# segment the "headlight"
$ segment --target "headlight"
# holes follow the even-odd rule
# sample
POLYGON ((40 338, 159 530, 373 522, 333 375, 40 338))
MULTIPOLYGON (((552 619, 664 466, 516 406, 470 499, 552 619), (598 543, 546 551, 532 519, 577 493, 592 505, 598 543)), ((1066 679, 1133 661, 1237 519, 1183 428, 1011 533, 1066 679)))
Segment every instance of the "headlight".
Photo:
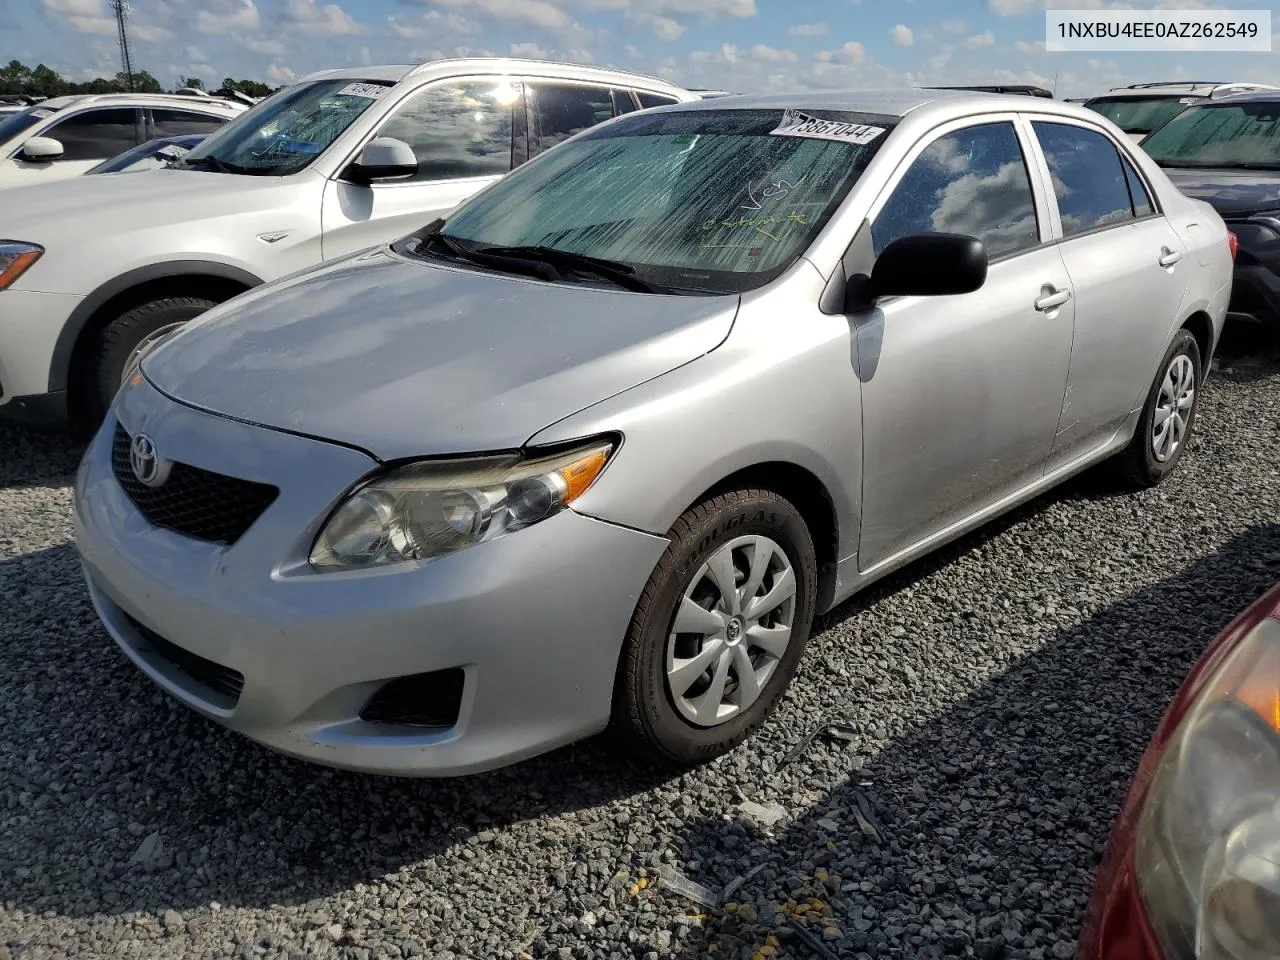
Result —
POLYGON ((310 564, 320 568, 359 568, 422 560, 442 556, 534 524, 564 509, 590 487, 604 467, 615 446, 609 441, 599 441, 567 452, 531 460, 508 456, 446 461, 423 461, 398 468, 357 488, 328 519, 311 549, 310 564))
POLYGON ((44 248, 38 245, 16 241, 0 240, 0 290, 4 290, 19 278, 44 252, 44 248))
POLYGON ((1137 830, 1134 866, 1149 918, 1169 960, 1258 960, 1280 956, 1280 620, 1266 619, 1253 629, 1213 673, 1174 735, 1157 767, 1137 830))

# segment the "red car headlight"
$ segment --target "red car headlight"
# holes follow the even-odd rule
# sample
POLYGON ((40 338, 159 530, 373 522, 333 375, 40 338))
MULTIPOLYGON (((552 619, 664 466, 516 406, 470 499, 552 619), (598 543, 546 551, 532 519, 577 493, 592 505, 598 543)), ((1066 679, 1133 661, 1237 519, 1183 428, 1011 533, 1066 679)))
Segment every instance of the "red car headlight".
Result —
POLYGON ((1168 960, 1258 960, 1280 956, 1280 619, 1263 619, 1249 630, 1205 680, 1165 748, 1155 770, 1137 826, 1133 850, 1134 873, 1151 928, 1168 960))

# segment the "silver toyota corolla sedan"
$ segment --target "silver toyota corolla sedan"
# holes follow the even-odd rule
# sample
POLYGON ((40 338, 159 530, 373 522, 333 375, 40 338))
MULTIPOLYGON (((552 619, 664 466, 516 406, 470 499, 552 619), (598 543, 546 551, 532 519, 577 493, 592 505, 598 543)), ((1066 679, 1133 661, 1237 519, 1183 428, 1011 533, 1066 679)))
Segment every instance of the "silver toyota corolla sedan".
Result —
POLYGON ((1183 457, 1228 299, 1233 259, 1227 229, 1208 205, 1183 197, 1117 127, 1085 108, 1031 98, 916 91, 723 98, 626 115, 562 143, 410 237, 274 282, 211 311, 145 355, 86 453, 76 484, 77 538, 93 601, 108 630, 141 671, 183 703, 280 752, 358 771, 450 776, 495 767, 610 728, 660 760, 693 764, 731 749, 768 717, 798 667, 814 617, 899 566, 1101 460, 1135 485, 1158 483, 1183 457))

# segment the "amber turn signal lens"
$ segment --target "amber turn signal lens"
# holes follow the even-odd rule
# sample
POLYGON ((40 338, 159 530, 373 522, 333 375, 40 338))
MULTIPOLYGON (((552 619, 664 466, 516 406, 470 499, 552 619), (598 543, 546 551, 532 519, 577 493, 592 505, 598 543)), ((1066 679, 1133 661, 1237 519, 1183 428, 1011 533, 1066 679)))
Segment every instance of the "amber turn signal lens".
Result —
POLYGON ((563 499, 566 504, 572 502, 589 488, 603 468, 607 460, 608 450, 593 450, 580 459, 563 468, 559 472, 566 489, 563 499))

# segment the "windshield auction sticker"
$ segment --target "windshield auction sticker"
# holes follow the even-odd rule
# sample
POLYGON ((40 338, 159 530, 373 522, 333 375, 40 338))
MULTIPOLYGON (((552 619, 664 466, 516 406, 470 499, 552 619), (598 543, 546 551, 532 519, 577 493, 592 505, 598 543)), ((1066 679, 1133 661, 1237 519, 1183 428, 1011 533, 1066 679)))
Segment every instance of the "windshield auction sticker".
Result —
POLYGON ((354 82, 339 90, 337 94, 361 97, 375 100, 382 96, 388 88, 384 85, 368 83, 354 82))
POLYGON ((1267 52, 1272 50, 1272 11, 1265 9, 1234 10, 1218 9, 1101 10, 1095 9, 1054 9, 1046 11, 1046 50, 1051 52, 1070 51, 1234 51, 1267 52))
POLYGON ((884 128, 866 125, 826 120, 811 116, 795 109, 788 109, 783 112, 782 120, 778 127, 771 131, 771 135, 800 137, 830 140, 858 145, 865 145, 884 132, 884 128))

